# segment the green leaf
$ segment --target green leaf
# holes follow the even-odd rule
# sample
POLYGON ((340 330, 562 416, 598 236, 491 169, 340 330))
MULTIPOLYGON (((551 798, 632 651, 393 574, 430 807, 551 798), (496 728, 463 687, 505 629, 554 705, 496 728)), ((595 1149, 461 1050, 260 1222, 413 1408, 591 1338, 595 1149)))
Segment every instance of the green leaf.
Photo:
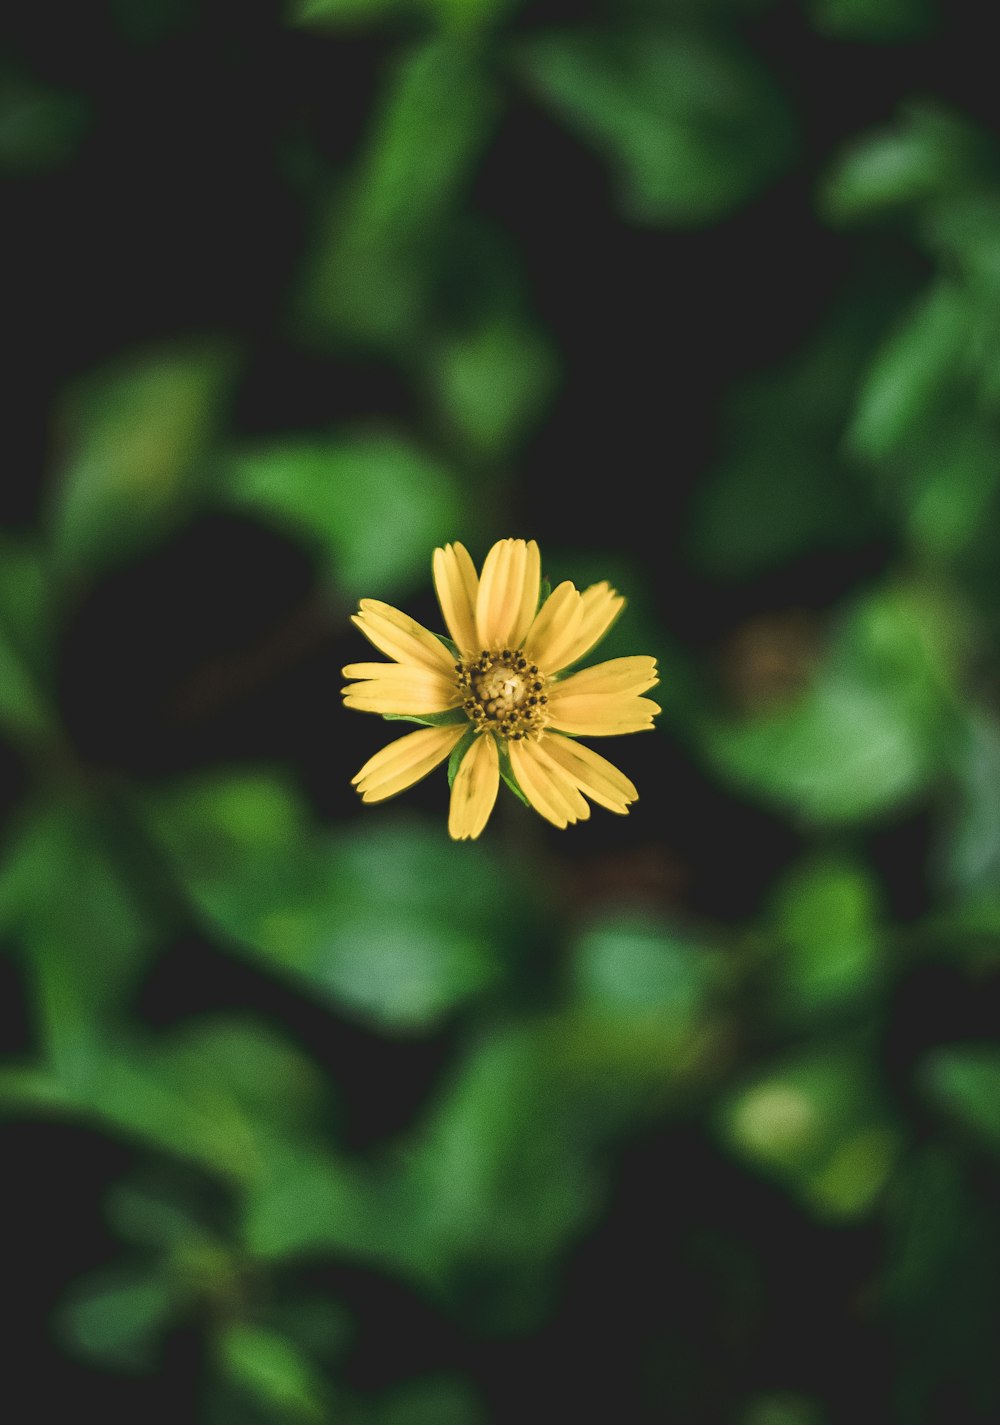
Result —
POLYGON ((371 135, 348 188, 337 196, 318 232, 297 305, 299 323, 313 340, 347 337, 366 345, 393 349, 413 335, 425 312, 435 247, 442 227, 458 203, 493 122, 496 109, 495 87, 472 45, 460 37, 441 37, 425 42, 404 55, 388 78, 371 135))
POLYGON ((224 1326, 219 1335, 218 1350, 221 1367, 234 1384, 256 1401, 280 1412, 280 1420, 290 1422, 323 1422, 329 1420, 328 1384, 320 1371, 298 1346, 277 1332, 258 1325, 234 1322, 224 1326))
POLYGON ((934 30, 939 19, 939 10, 935 0, 810 0, 808 7, 811 23, 824 34, 839 39, 873 42, 900 43, 924 38, 934 30))
POLYGON ((158 1339, 177 1310, 173 1292, 167 1282, 158 1277, 120 1270, 91 1276, 76 1284, 57 1310, 55 1323, 58 1334, 70 1350, 90 1358, 106 1369, 147 1372, 155 1368, 158 1339))
POLYGON ((881 461, 914 435, 923 438, 936 409, 952 399, 957 375, 968 362, 970 317, 967 295, 954 283, 942 279, 922 297, 877 353, 861 387, 857 407, 846 437, 849 448, 868 461, 881 461))
POLYGON ((424 716, 397 714, 381 714, 383 720, 391 722, 400 721, 417 724, 423 726, 434 726, 459 725, 467 720, 464 713, 457 709, 437 714, 429 714, 424 716))
POLYGON ((912 103, 902 109, 894 124, 852 141, 826 179, 820 194, 820 207, 830 221, 840 224, 880 217, 946 195, 950 198, 979 181, 992 164, 989 145, 969 121, 934 103, 912 103))
POLYGON ((741 720, 708 718, 697 728, 708 759, 729 782, 810 824, 863 822, 913 798, 946 770, 961 734, 955 663, 965 645, 960 612, 928 590, 889 587, 858 603, 844 615, 808 691, 789 708, 741 720))
POLYGON ((460 766, 478 734, 474 727, 470 727, 452 750, 447 766, 448 784, 452 787, 460 766))
POLYGON ((13 832, 0 880, 0 925, 20 944, 34 977, 46 1046, 61 1071, 72 1076, 74 1064, 84 1065, 102 1030, 123 1003, 146 964, 160 930, 125 874, 111 826, 96 808, 65 802, 31 807, 13 832))
POLYGON ((766 570, 812 550, 840 549, 863 544, 872 534, 878 503, 866 500, 866 486, 844 459, 842 432, 856 394, 858 366, 867 361, 899 294, 895 284, 880 274, 879 291, 861 284, 844 298, 792 360, 738 383, 727 399, 718 440, 718 457, 692 492, 689 541, 696 561, 715 578, 729 580, 766 570))
POLYGON ((147 821, 201 917, 231 946, 322 999, 374 1024, 410 1030, 433 1026, 459 1004, 483 992, 496 979, 498 947, 518 934, 519 914, 510 912, 509 888, 482 847, 462 858, 462 874, 456 877, 455 847, 440 834, 383 816, 368 827, 330 838, 311 826, 293 795, 272 778, 217 776, 147 798, 147 821))
POLYGON ((520 0, 292 0, 290 7, 292 23, 307 27, 338 29, 382 22, 388 19, 409 17, 425 13, 438 21, 442 28, 461 32, 476 29, 494 20, 514 7, 520 0))
POLYGON ((921 1064, 921 1079, 927 1096, 949 1115, 995 1151, 1000 1151, 1000 1049, 991 1044, 965 1044, 937 1048, 921 1064))
POLYGON ((510 760, 509 749, 504 741, 498 740, 497 745, 499 770, 501 778, 508 787, 523 804, 527 806, 531 805, 518 783, 510 760))
POLYGON ((414 1137, 408 1152, 410 1178, 420 1209, 413 1227, 421 1243, 444 1263, 474 1261, 481 1266, 547 1260, 592 1218, 602 1185, 591 1158, 604 1124, 581 1123, 568 1104, 565 1089, 555 1074, 546 1036, 530 1025, 508 1025, 485 1035, 458 1066, 441 1093, 431 1117, 414 1137))
POLYGON ((73 158, 91 120, 91 104, 80 95, 64 90, 54 89, 27 75, 10 73, 5 62, 4 72, 0 73, 0 174, 16 178, 57 168, 73 158))
POLYGON ((463 1380, 440 1376, 434 1376, 409 1382, 374 1403, 369 1425, 486 1425, 487 1417, 471 1386, 463 1380))
MULTIPOLYGON (((984 898, 996 904, 997 889, 1000 885, 1000 723, 995 714, 982 709, 972 709, 964 730, 964 735, 955 756, 956 805, 948 822, 942 829, 937 862, 937 872, 946 892, 958 901, 957 913, 960 918, 984 898)), ((1000 914, 999 910, 995 920, 996 929, 1000 932, 1000 914)))
POLYGON ((432 1268, 426 1243, 415 1235, 414 1192, 400 1171, 388 1172, 322 1149, 274 1145, 269 1156, 266 1173, 254 1182, 245 1198, 242 1233, 249 1252, 263 1259, 275 1261, 329 1251, 346 1260, 392 1264, 423 1282, 432 1268))
POLYGON ((520 42, 516 65, 533 89, 585 139, 593 143, 613 167, 619 209, 627 219, 639 223, 696 226, 721 220, 784 171, 794 156, 797 142, 787 105, 769 76, 759 69, 749 52, 703 30, 661 27, 644 31, 566 31, 532 36, 520 42))
POLYGON ((52 683, 53 618, 46 569, 34 542, 3 533, 0 537, 0 728, 17 740, 50 739, 56 735, 57 724, 52 683))
POLYGON ((456 477, 444 464, 404 440, 387 434, 327 440, 296 441, 244 452, 235 459, 224 493, 230 502, 308 540, 325 567, 328 576, 350 597, 374 596, 416 586, 428 576, 432 548, 447 541, 462 524, 462 503, 456 477))
POLYGON ((208 474, 210 446, 234 372, 233 351, 221 343, 203 342, 136 353, 80 383, 66 398, 61 416, 64 451, 49 509, 53 554, 59 565, 72 574, 94 571, 127 560, 155 540, 195 506, 208 474))
POLYGON ((775 987, 778 1001, 796 1017, 813 1023, 818 1013, 850 1003, 870 992, 881 978, 881 943, 878 929, 879 897, 871 872, 861 863, 841 857, 826 856, 798 865, 780 885, 771 910, 771 924, 778 942, 775 987))
POLYGON ((439 339, 432 347, 426 377, 449 434, 462 447, 478 457, 497 458, 504 455, 527 435, 553 392, 556 376, 555 357, 541 333, 508 317, 498 317, 472 329, 439 339))
POLYGON ((732 1091, 723 1104, 717 1125, 730 1148, 782 1184, 823 1220, 848 1220, 868 1214, 888 1182, 900 1150, 899 1139, 869 1069, 861 1058, 838 1046, 828 1049, 817 1045, 732 1091))

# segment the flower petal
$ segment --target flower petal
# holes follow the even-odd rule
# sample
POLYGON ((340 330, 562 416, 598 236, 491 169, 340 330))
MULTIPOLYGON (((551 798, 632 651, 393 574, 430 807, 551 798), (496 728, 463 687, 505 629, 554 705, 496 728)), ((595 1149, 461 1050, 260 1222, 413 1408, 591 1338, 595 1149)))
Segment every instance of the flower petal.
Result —
POLYGON ((371 599, 363 599, 360 603, 360 612, 351 619, 369 641, 383 653, 401 663, 410 664, 451 673, 454 667, 454 659, 451 653, 435 635, 404 613, 387 604, 371 599))
POLYGON ((524 640, 524 650, 527 657, 548 672, 555 672, 562 664, 558 660, 561 650, 571 644, 582 620, 581 596, 571 581, 564 581, 553 590, 535 617, 524 640))
POLYGON ((581 595, 582 616, 579 626, 554 671, 574 664, 594 647, 605 635, 625 605, 626 600, 605 581, 588 587, 581 595))
POLYGON ((648 698, 614 694, 591 693, 575 696, 564 696, 554 703, 551 696, 549 703, 549 728, 578 736, 619 735, 650 729, 654 726, 652 719, 662 709, 648 698))
POLYGON ((460 703, 462 694, 455 681, 428 669, 393 663, 359 663, 345 666, 342 671, 345 677, 365 680, 342 688, 345 705, 360 710, 403 715, 424 715, 447 711, 460 703))
POLYGON ((614 659, 579 670, 549 688, 550 703, 558 704, 563 697, 593 693, 638 695, 653 687, 658 681, 655 658, 647 656, 633 656, 614 659))
POLYGON ((515 621, 510 633, 511 646, 516 648, 521 646, 538 608, 541 577, 540 552, 536 541, 527 541, 524 571, 522 579, 521 602, 515 621))
POLYGON ((490 734, 483 734, 475 738, 462 760, 452 786, 448 827, 450 836, 456 840, 477 838, 482 831, 494 806, 499 786, 499 760, 496 741, 490 734))
POLYGON ((434 550, 433 559, 433 577, 439 603, 450 635, 464 656, 473 658, 481 649, 475 615, 479 581, 472 559, 463 545, 457 542, 434 550))
POLYGON ((395 795, 416 783, 447 757, 465 732, 464 725, 422 728, 393 741, 374 754, 364 765, 352 780, 364 802, 380 801, 395 795))
POLYGON ((616 766, 584 744, 558 734, 544 734, 540 744, 541 750, 565 771, 578 789, 596 803, 617 814, 627 814, 628 805, 638 799, 638 792, 634 785, 616 766))
MULTIPOLYGON (((523 540, 507 539, 494 544, 484 562, 477 598, 476 623, 481 649, 496 649, 515 646, 514 639, 523 616, 522 611, 530 591, 533 560, 529 560, 527 544, 523 540)), ((537 581, 534 596, 537 602, 537 581)))
POLYGON ((509 749, 512 769, 519 785, 533 807, 544 817, 558 827, 563 828, 568 824, 588 818, 591 809, 577 790, 572 780, 556 762, 546 756, 538 742, 510 742, 509 749))

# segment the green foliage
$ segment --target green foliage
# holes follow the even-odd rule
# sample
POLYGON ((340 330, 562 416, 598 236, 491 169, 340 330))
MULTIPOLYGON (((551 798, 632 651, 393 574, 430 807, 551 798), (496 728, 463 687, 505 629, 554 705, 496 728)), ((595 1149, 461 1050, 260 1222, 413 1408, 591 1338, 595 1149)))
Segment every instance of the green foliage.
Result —
POLYGON ((299 300, 299 321, 314 340, 346 339, 366 345, 393 349, 415 330, 425 314, 434 248, 466 183, 491 126, 495 110, 493 88, 472 44, 462 39, 442 38, 425 41, 406 54, 390 75, 378 117, 353 177, 329 208, 299 300))
POLYGON ((221 404, 233 375, 233 352, 225 343, 199 343, 192 346, 150 351, 119 362, 116 367, 81 382, 68 398, 60 418, 62 452, 49 515, 52 556, 58 568, 75 575, 115 563, 145 548, 192 508, 210 472, 210 447, 219 421, 221 404))
POLYGON ((75 154, 90 122, 89 106, 80 95, 50 87, 27 75, 10 70, 5 63, 0 70, 0 175, 22 177, 55 168, 68 162, 75 154))
POLYGON ((352 598, 392 592, 415 585, 426 569, 427 550, 450 539, 460 520, 461 503, 454 475, 443 462, 398 437, 382 434, 334 440, 286 443, 243 452, 234 460, 232 476, 224 491, 227 500, 306 540, 314 549, 330 580, 352 598))
POLYGON ((238 951, 325 1001, 383 1027, 414 1030, 434 1025, 456 1006, 484 991, 499 974, 502 940, 517 933, 517 918, 503 914, 506 890, 485 853, 471 847, 459 884, 451 880, 451 848, 428 841, 416 826, 380 821, 365 832, 330 838, 309 827, 291 791, 276 778, 220 777, 174 789, 147 802, 148 822, 197 912, 238 951))
POLYGON ((646 30, 568 31, 532 36, 517 50, 516 65, 528 84, 612 164, 618 206, 629 221, 698 226, 723 218, 784 171, 794 156, 795 142, 791 118, 773 83, 745 51, 711 30, 660 27, 646 30))
POLYGON ((818 1044, 735 1091, 724 1104, 719 1128, 728 1144, 761 1171, 776 1177, 823 1219, 846 1220, 869 1211, 888 1182, 900 1148, 899 1136, 880 1097, 873 1074, 860 1056, 818 1044))
POLYGON ((846 823, 870 819, 910 799, 944 771, 961 734, 961 718, 954 691, 955 663, 962 642, 958 611, 948 607, 928 589, 887 588, 845 612, 807 691, 787 708, 741 720, 717 719, 704 722, 706 756, 733 782, 784 807, 808 823, 846 823))
POLYGON ((1000 1056, 994 1031, 1000 952, 1000 487, 1000 162, 988 94, 964 45, 976 19, 927 0, 632 0, 565 20, 510 0, 292 0, 260 17, 179 0, 112 0, 97 23, 22 16, 0 76, 0 174, 9 190, 10 449, 0 533, 0 954, 0 1129, 14 1128, 6 1171, 30 1192, 12 1212, 29 1288, 10 1270, 11 1325, 51 1285, 49 1350, 78 1358, 80 1391, 130 1382, 153 1411, 185 1346, 202 1362, 178 1416, 209 1425, 492 1425, 514 1415, 833 1425, 848 1398, 888 1425, 987 1425, 998 1418, 1000 1056), (431 623, 431 551, 458 538, 476 553, 508 533, 540 538, 550 585, 610 580, 630 604, 598 656, 657 655, 663 716, 634 754, 639 805, 559 834, 509 797, 478 844, 447 839, 444 776, 416 789, 406 812, 350 802, 349 778, 375 746, 337 700, 338 666, 359 655, 347 607, 360 597, 391 598, 431 623), (226 539, 245 536, 314 572, 309 647, 287 635, 269 572, 249 594, 230 587, 226 539), (192 617, 185 560, 207 530, 219 563, 200 583, 192 617), (113 65, 107 93, 77 38, 92 27, 113 65), (222 692, 218 720, 192 718, 189 680, 222 692), (44 468, 19 490, 49 412, 44 468), (65 1168, 54 1182, 33 1135, 39 1131, 65 1168), (218 202, 187 176, 218 176, 218 202))

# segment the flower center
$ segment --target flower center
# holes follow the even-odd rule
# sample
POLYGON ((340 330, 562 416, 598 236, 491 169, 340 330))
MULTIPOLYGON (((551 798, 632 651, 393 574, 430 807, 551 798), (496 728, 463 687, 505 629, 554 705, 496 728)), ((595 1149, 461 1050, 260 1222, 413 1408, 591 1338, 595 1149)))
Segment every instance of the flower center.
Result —
POLYGON ((456 664, 459 685, 465 695, 463 706, 468 717, 481 730, 487 730, 510 740, 520 740, 539 733, 547 720, 547 698, 544 691, 546 680, 536 665, 530 664, 521 650, 504 649, 498 652, 483 650, 477 659, 456 664))

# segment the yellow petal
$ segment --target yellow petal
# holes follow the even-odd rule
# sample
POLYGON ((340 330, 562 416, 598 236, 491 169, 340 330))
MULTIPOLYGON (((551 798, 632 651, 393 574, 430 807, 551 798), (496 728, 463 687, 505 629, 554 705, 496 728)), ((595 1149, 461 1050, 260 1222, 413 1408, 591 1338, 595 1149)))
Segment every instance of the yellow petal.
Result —
MULTIPOLYGON (((507 539, 496 543, 489 552, 484 563, 477 596, 476 623, 481 649, 495 649, 518 646, 514 641, 530 591, 533 559, 529 559, 528 548, 524 540, 507 539)), ((534 597, 537 603, 537 578, 534 597)))
POLYGON ((426 669, 397 664, 361 663, 348 665, 342 670, 345 677, 364 680, 342 689, 345 705, 360 710, 403 715, 426 715, 445 711, 458 705, 463 696, 455 681, 426 669))
POLYGON ((376 752, 364 765, 352 780, 364 802, 380 801, 395 795, 416 783, 447 757, 465 731, 464 725, 422 728, 398 739, 376 752))
POLYGON ((562 664, 557 660, 562 649, 570 644, 575 636, 582 618, 581 596, 571 581, 564 581, 553 590, 532 622, 524 642, 524 649, 527 657, 547 672, 555 672, 562 664))
POLYGON ((465 657, 474 657, 481 650, 475 618, 479 581, 472 559, 463 545, 457 542, 435 550, 433 557, 433 577, 439 603, 450 635, 465 657))
POLYGON ((555 706, 549 698, 549 726, 554 730, 577 735, 621 735, 653 728, 652 717, 661 710, 652 700, 641 697, 594 693, 562 697, 555 706))
POLYGON ((389 605, 376 600, 362 599, 360 605, 360 612, 351 619, 369 641, 383 653, 401 663, 413 664, 441 671, 452 672, 455 661, 451 653, 436 636, 410 617, 389 605))
POLYGON ((593 648, 605 635, 625 605, 625 600, 606 581, 589 587, 581 593, 582 618, 558 665, 551 667, 553 672, 575 663, 593 648))
POLYGON ((558 827, 563 828, 568 824, 590 817, 590 808, 561 767, 542 752, 540 744, 525 741, 509 743, 511 765, 517 782, 533 807, 544 817, 558 827))
POLYGON ((647 656, 631 656, 609 660, 578 671, 548 688, 550 703, 557 705, 565 697, 593 693, 639 695, 654 686, 658 681, 655 659, 647 656))
POLYGON ((452 785, 448 829, 452 839, 469 839, 478 837, 487 822, 495 802, 499 785, 499 762, 496 742, 490 734, 482 734, 475 738, 462 760, 452 785))
POLYGON ((537 543, 533 541, 527 541, 525 563, 522 581, 521 602, 510 635, 511 647, 520 647, 534 619, 538 606, 541 575, 540 553, 537 543))
POLYGON ((626 814, 629 804, 638 799, 638 792, 634 785, 617 767, 585 745, 558 734, 545 734, 539 748, 567 773, 577 788, 596 803, 617 814, 626 814))

